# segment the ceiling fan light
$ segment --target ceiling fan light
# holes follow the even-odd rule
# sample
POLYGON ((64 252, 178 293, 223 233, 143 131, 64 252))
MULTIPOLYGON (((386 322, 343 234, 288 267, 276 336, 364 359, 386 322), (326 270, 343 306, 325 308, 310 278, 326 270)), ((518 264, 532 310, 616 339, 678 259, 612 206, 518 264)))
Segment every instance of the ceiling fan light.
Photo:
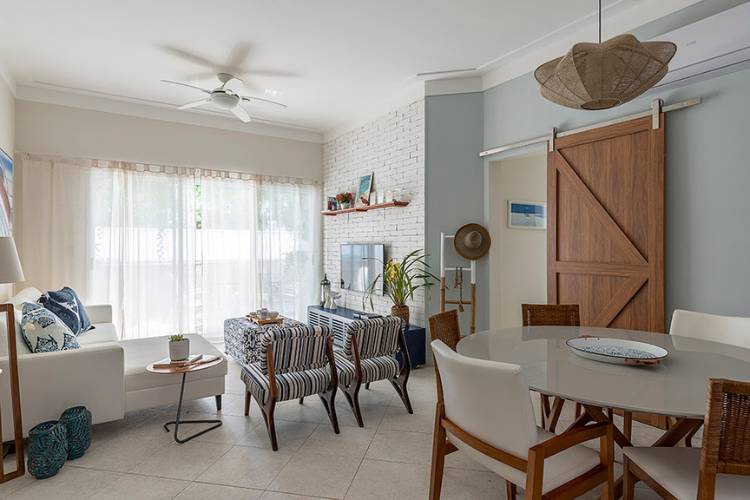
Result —
POLYGON ((664 77, 668 70, 668 64, 675 54, 677 47, 673 42, 641 42, 633 35, 623 34, 602 43, 577 43, 563 56, 544 63, 536 69, 534 75, 541 87, 541 95, 552 102, 575 109, 596 110, 612 108, 629 101, 642 94, 664 77))

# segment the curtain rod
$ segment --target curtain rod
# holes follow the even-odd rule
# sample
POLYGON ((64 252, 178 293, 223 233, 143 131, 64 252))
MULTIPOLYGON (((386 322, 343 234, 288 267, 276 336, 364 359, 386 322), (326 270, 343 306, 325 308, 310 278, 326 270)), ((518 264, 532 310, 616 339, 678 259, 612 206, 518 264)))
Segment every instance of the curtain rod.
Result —
MULTIPOLYGON (((557 133, 555 137, 563 137, 574 134, 605 126, 613 125, 619 123, 645 117, 652 115, 653 109, 610 120, 600 122, 590 125, 557 133)), ((511 150, 520 148, 539 143, 547 142, 550 138, 549 134, 542 136, 501 146, 486 150, 479 153, 479 157, 485 157, 511 150)), ((702 98, 698 97, 664 106, 660 109, 664 112, 668 112, 686 108, 699 104, 702 98)))
POLYGON ((290 176, 276 176, 264 174, 187 166, 182 167, 170 165, 155 164, 144 162, 88 158, 82 157, 68 157, 61 155, 40 154, 17 151, 15 156, 33 160, 52 161, 84 162, 95 168, 121 168, 127 170, 142 172, 184 175, 188 174, 193 175, 197 174, 204 177, 222 178, 244 180, 258 180, 279 183, 313 185, 319 185, 321 181, 314 179, 290 176))

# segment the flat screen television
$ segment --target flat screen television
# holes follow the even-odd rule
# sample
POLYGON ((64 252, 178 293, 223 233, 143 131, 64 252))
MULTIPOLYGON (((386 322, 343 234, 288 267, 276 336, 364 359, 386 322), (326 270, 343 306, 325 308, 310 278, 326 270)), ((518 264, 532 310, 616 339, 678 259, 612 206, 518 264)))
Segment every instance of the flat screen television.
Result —
MULTIPOLYGON (((384 244, 341 244, 340 250, 341 258, 341 289, 362 292, 367 291, 375 278, 384 271, 384 244)), ((383 295, 383 286, 382 279, 380 279, 374 292, 379 295, 383 295)))

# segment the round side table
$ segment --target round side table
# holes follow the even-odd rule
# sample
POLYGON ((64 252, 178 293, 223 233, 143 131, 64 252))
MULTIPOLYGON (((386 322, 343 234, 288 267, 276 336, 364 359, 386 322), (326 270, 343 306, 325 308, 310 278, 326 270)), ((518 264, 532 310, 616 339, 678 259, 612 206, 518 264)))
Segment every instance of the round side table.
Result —
POLYGON ((174 440, 178 443, 184 443, 221 426, 222 420, 181 420, 181 414, 186 376, 189 373, 204 370, 218 365, 225 360, 220 356, 216 360, 201 364, 186 366, 187 367, 154 368, 153 363, 147 366, 147 371, 152 373, 169 375, 178 374, 182 374, 177 413, 175 419, 164 424, 165 431, 169 431, 169 426, 174 424, 174 440), (178 429, 181 424, 215 424, 208 428, 184 438, 178 438, 178 429))

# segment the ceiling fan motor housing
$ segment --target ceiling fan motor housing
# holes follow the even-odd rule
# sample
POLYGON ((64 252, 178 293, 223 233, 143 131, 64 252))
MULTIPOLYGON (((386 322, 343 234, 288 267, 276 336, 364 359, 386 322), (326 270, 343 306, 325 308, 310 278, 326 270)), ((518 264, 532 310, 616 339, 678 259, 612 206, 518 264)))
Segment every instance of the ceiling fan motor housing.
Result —
POLYGON ((219 107, 226 109, 231 109, 238 105, 240 101, 240 97, 237 95, 228 93, 222 90, 216 90, 211 93, 211 99, 213 103, 219 107))

